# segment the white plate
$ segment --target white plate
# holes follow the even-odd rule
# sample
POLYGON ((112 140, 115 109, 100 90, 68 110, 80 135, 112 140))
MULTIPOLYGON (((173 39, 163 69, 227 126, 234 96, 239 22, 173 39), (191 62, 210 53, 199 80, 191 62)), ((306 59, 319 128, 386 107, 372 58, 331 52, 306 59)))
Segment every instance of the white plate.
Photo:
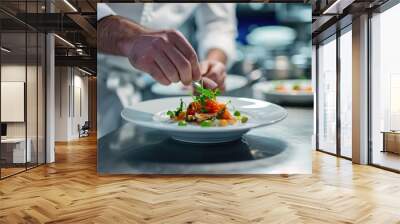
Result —
MULTIPOLYGON (((166 96, 186 96, 190 94, 192 92, 190 88, 186 87, 181 83, 174 83, 167 86, 156 83, 151 87, 151 91, 156 94, 166 96)), ((244 87, 247 83, 248 82, 246 78, 241 76, 228 74, 230 75, 227 75, 225 83, 226 87, 226 91, 230 91, 238 89, 244 87)))
POLYGON ((313 104, 313 92, 297 91, 292 90, 293 86, 297 84, 301 86, 301 87, 312 86, 311 80, 297 79, 299 80, 280 80, 266 81, 258 83, 253 86, 253 92, 255 97, 259 99, 264 99, 276 103, 285 103, 306 104, 313 104), (275 91, 276 86, 280 84, 284 85, 287 90, 286 92, 275 91))
POLYGON ((249 118, 248 122, 243 124, 238 121, 238 124, 224 127, 201 127, 197 125, 179 126, 177 124, 166 121, 164 113, 168 110, 174 110, 178 106, 181 98, 187 105, 192 101, 192 97, 172 97, 141 102, 123 110, 120 114, 124 119, 137 125, 163 131, 167 133, 173 138, 177 140, 194 143, 215 143, 231 141, 239 138, 251 129, 254 128, 273 124, 283 119, 287 116, 287 111, 283 108, 277 105, 264 101, 246 98, 226 97, 219 97, 218 102, 227 102, 230 100, 235 109, 248 116, 249 118))
POLYGON ((245 39, 252 45, 262 46, 269 49, 273 49, 285 47, 290 44, 295 40, 297 35, 295 30, 292 28, 284 26, 266 26, 262 27, 259 27, 252 30, 250 34, 245 39))

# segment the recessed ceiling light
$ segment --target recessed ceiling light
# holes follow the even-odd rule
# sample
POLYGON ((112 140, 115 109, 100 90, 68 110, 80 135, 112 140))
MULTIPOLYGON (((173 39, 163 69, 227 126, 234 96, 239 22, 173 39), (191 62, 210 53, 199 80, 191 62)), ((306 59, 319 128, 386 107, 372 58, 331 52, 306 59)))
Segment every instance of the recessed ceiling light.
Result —
POLYGON ((1 51, 3 51, 7 53, 10 53, 12 51, 4 47, 1 47, 1 51))
POLYGON ((53 35, 63 42, 73 48, 75 48, 75 45, 74 45, 70 42, 60 36, 56 34, 53 35))
POLYGON ((342 14, 344 9, 353 3, 356 0, 337 0, 327 8, 322 14, 326 15, 329 14, 342 14))
POLYGON ((70 2, 67 1, 69 0, 63 0, 65 3, 66 4, 75 12, 79 12, 78 11, 70 2))
POLYGON ((93 75, 91 73, 85 70, 78 67, 78 71, 79 70, 84 73, 90 76, 93 75))

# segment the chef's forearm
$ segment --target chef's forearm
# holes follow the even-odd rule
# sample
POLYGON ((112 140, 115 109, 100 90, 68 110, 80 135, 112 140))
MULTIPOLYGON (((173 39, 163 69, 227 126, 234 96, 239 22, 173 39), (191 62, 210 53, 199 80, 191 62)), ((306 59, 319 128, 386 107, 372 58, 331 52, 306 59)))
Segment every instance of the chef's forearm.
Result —
POLYGON ((121 56, 126 56, 129 52, 128 45, 126 43, 130 41, 134 41, 135 38, 147 31, 147 29, 131 21, 120 16, 108 16, 98 22, 98 49, 103 52, 106 53, 121 56))
POLYGON ((211 48, 207 53, 207 60, 215 60, 220 62, 226 65, 227 61, 227 57, 225 53, 225 52, 220 49, 216 48, 211 48))

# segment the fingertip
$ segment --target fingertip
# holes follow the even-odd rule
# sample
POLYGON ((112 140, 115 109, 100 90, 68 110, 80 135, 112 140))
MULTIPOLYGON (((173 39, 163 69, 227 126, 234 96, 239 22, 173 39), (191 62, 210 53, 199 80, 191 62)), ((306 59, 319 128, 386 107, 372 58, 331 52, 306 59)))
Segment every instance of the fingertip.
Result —
POLYGON ((209 65, 208 62, 203 62, 200 64, 199 73, 200 71, 200 76, 205 75, 207 73, 209 65))
POLYGON ((198 81, 201 79, 201 75, 199 67, 197 70, 196 68, 194 72, 193 70, 193 80, 198 81))
POLYGON ((171 84, 171 80, 170 82, 169 80, 165 78, 162 78, 158 80, 159 83, 163 85, 167 86, 171 84))
POLYGON ((218 87, 218 84, 212 80, 207 78, 203 78, 203 83, 205 87, 210 89, 214 89, 218 87))
POLYGON ((186 81, 181 80, 182 84, 186 86, 191 84, 191 81, 185 80, 186 81))
POLYGON ((171 83, 178 83, 180 81, 179 77, 179 73, 177 72, 175 73, 173 73, 170 78, 171 83))

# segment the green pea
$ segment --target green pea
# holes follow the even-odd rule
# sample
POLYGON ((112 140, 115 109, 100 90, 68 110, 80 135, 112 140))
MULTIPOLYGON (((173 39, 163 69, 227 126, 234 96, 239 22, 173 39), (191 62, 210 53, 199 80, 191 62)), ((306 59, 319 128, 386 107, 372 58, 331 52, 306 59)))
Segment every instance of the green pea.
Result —
POLYGON ((201 127, 211 127, 213 123, 211 120, 203 120, 205 121, 201 121, 200 124, 201 127))
POLYGON ((179 121, 178 124, 178 126, 186 126, 187 124, 187 122, 185 121, 179 121))
POLYGON ((242 114, 238 111, 234 111, 234 116, 240 116, 242 114))
POLYGON ((244 116, 241 118, 241 122, 244 123, 246 123, 248 121, 248 117, 244 116))

